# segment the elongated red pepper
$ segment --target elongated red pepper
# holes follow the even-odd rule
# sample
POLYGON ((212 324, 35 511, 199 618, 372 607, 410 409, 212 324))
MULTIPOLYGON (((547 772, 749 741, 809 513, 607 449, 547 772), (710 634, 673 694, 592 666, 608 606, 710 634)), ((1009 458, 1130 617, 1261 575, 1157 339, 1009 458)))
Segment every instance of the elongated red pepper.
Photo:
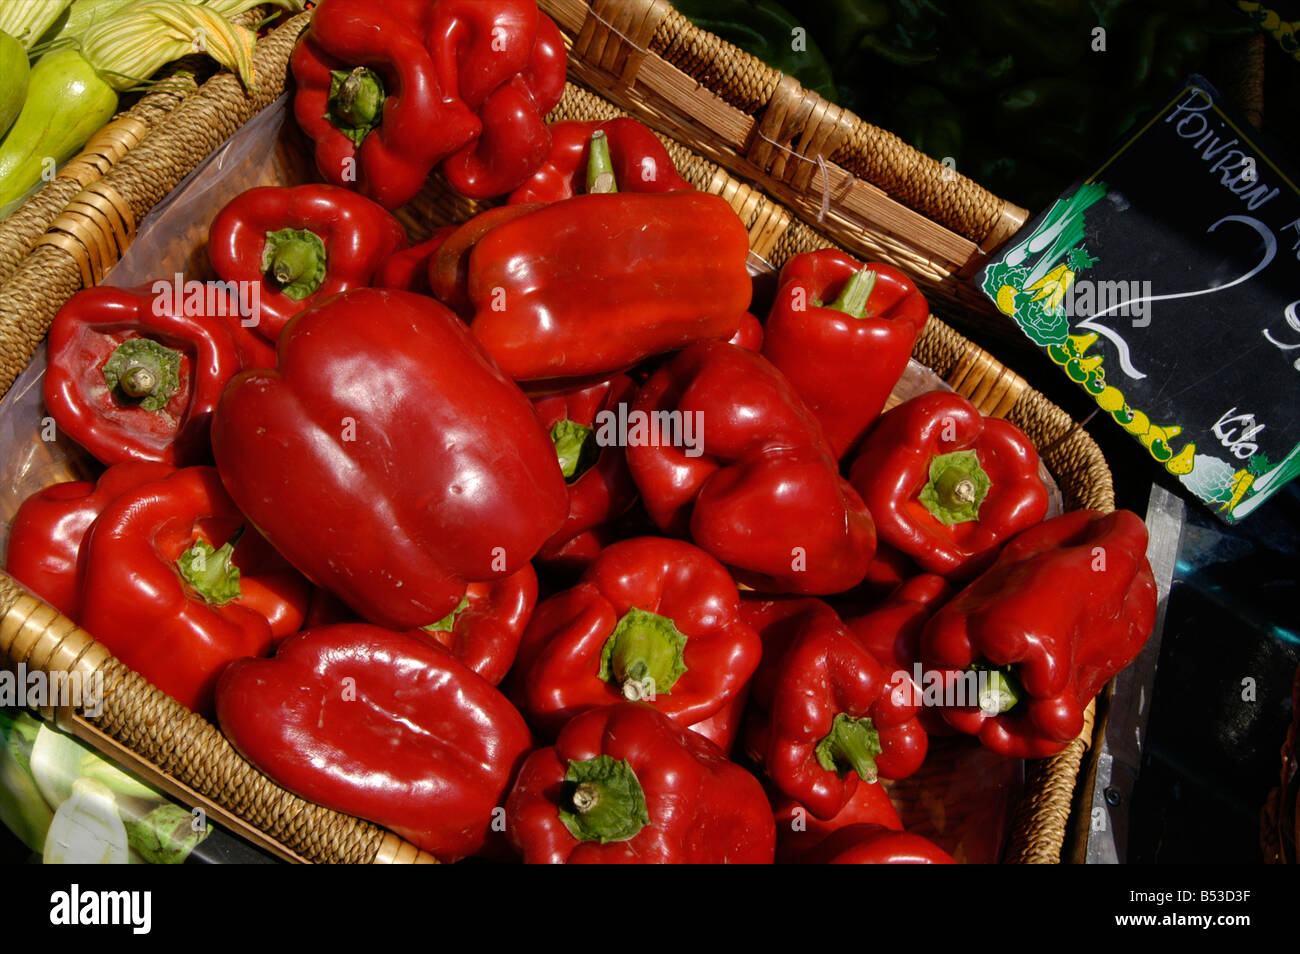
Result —
POLYGON ((466 320, 473 318, 475 308, 468 295, 468 281, 471 253, 481 238, 497 226, 541 208, 539 204, 520 204, 490 208, 479 213, 455 229, 429 259, 428 280, 432 294, 466 320))
POLYGON ((553 447, 526 397, 481 352, 462 321, 435 300, 406 292, 365 288, 347 291, 298 316, 279 341, 280 368, 247 372, 229 385, 219 406, 212 434, 214 454, 230 494, 280 552, 317 584, 329 588, 370 622, 396 629, 416 628, 440 620, 457 607, 469 583, 502 579, 520 570, 563 522, 569 503, 553 447))
POLYGON ((740 580, 755 588, 786 593, 825 594, 845 591, 863 579, 876 542, 870 513, 838 470, 817 422, 778 370, 760 356, 725 342, 705 342, 690 346, 654 373, 639 393, 632 412, 647 426, 628 431, 628 462, 646 508, 659 527, 675 534, 689 532, 695 543, 736 571, 740 580), (659 426, 657 436, 651 434, 648 423, 677 420, 676 428, 659 426))
POLYGON ((537 608, 520 644, 513 694, 536 729, 552 736, 577 713, 625 699, 643 699, 681 726, 690 727, 715 715, 743 689, 759 662, 760 644, 754 629, 740 619, 739 592, 724 568, 707 554, 686 542, 661 538, 639 538, 613 544, 600 553, 575 587, 544 600, 537 608))
POLYGON ((831 818, 826 820, 819 819, 804 806, 792 799, 782 796, 774 801, 774 811, 777 833, 776 863, 796 863, 805 861, 814 849, 837 829, 853 825, 874 824, 895 831, 902 831, 904 826, 882 785, 878 783, 860 783, 845 806, 831 818))
POLYGON ((526 564, 522 569, 506 579, 484 583, 470 583, 459 605, 446 618, 422 628, 423 632, 447 649, 473 671, 493 685, 500 683, 513 664, 521 637, 536 604, 538 592, 537 576, 531 564, 526 564))
POLYGON ((379 823, 446 862, 478 852, 487 839, 494 812, 506 794, 515 769, 530 746, 529 729, 504 696, 440 646, 409 633, 398 633, 363 624, 342 624, 305 631, 286 641, 272 660, 241 660, 228 667, 217 687, 217 711, 222 730, 246 758, 282 786, 308 800, 379 823))
POLYGON ((374 287, 398 289, 426 295, 433 295, 428 278, 430 262, 450 235, 457 230, 457 226, 446 226, 435 230, 422 242, 394 253, 376 271, 372 281, 374 287))
POLYGON ((6 571, 15 579, 64 614, 75 619, 79 613, 78 559, 85 536, 104 508, 121 494, 143 484, 163 479, 173 472, 173 467, 157 462, 133 461, 112 466, 95 481, 74 481, 55 484, 28 497, 17 510, 10 528, 6 558, 6 571))
POLYGON ((567 723, 553 747, 536 750, 525 761, 505 806, 507 838, 527 863, 772 863, 775 837, 773 817, 761 785, 750 773, 728 761, 711 741, 682 728, 645 703, 624 703, 588 711, 567 723))
POLYGON ((293 187, 260 187, 246 191, 224 207, 213 222, 209 238, 209 256, 218 275, 225 281, 259 283, 260 306, 257 331, 274 343, 289 320, 303 310, 343 290, 369 284, 377 270, 395 252, 408 245, 402 225, 379 205, 347 190, 328 185, 313 184, 293 187))
POLYGON ((78 622, 126 664, 195 712, 211 712, 213 687, 222 668, 233 659, 267 653, 277 632, 284 635, 300 627, 310 591, 302 577, 268 555, 268 549, 225 493, 214 467, 191 467, 118 495, 101 513, 85 539, 78 622))
POLYGON ((420 0, 321 0, 289 63, 295 78, 294 115, 300 127, 314 141, 316 167, 326 181, 336 186, 356 188, 364 196, 391 210, 412 200, 437 162, 470 144, 481 131, 481 123, 464 101, 444 85, 428 43, 437 5, 420 0))
POLYGON ((695 188, 679 176, 672 160, 664 146, 649 127, 628 116, 602 121, 565 121, 550 125, 551 149, 545 160, 527 181, 510 195, 508 203, 546 203, 558 201, 589 192, 608 191, 655 193, 689 190, 695 188), (608 159, 603 161, 613 182, 592 183, 590 169, 592 137, 598 130, 604 134, 608 159))
POLYGON ((1045 757, 1059 752, 1083 730, 1083 709, 1109 679, 1137 656, 1153 629, 1156 607, 1155 584, 1146 556, 1147 532, 1141 519, 1127 510, 1104 514, 1083 510, 1056 517, 1018 535, 1005 546, 993 566, 938 611, 925 627, 920 647, 924 667, 946 671, 951 693, 975 683, 977 691, 961 699, 945 699, 943 716, 955 729, 979 737, 982 744, 1000 754, 1023 758, 1045 757))
MULTIPOLYGON (((208 437, 211 416, 224 385, 244 366, 234 332, 224 317, 176 314, 168 296, 154 296, 143 289, 129 290, 101 286, 77 292, 57 313, 48 338, 49 358, 43 385, 45 404, 59 428, 106 465, 142 459, 178 466, 210 460, 208 437)), ((218 292, 221 310, 236 316, 237 308, 224 293, 218 292)))
POLYGON ((843 827, 830 834, 804 859, 806 863, 825 864, 956 864, 956 860, 932 842, 917 834, 892 830, 880 825, 862 824, 843 827))
POLYGON ((481 125, 470 142, 447 157, 440 168, 454 190, 473 199, 504 195, 520 186, 546 160, 552 141, 543 117, 558 105, 563 92, 567 62, 563 39, 556 25, 538 10, 535 0, 436 0, 432 5, 432 24, 428 43, 443 90, 458 97, 477 117, 481 125))
POLYGON ((820 420, 836 456, 848 454, 876 418, 905 369, 915 341, 928 318, 929 306, 912 281, 896 268, 879 262, 861 263, 839 250, 825 249, 793 256, 783 268, 778 279, 779 291, 765 327, 763 354, 782 371, 820 420))
POLYGON ((934 391, 906 401, 884 415, 868 437, 851 468, 850 479, 873 514, 880 539, 912 559, 925 571, 959 579, 972 577, 991 564, 1002 542, 1041 521, 1048 511, 1048 491, 1039 473, 1039 457, 1031 441, 1013 423, 982 416, 969 400, 953 392, 934 391))
POLYGON ((819 819, 831 819, 849 802, 860 783, 875 783, 879 777, 902 778, 913 773, 924 759, 928 740, 916 719, 917 701, 890 692, 890 673, 856 640, 829 606, 815 599, 764 601, 746 599, 741 606, 744 618, 759 631, 763 641, 763 659, 754 680, 746 730, 746 749, 783 793, 799 801, 819 819))
POLYGON ((617 444, 602 443, 598 425, 617 414, 617 408, 633 401, 636 385, 625 374, 617 376, 589 387, 534 399, 534 406, 543 425, 551 436, 569 492, 569 512, 564 525, 543 546, 538 555, 539 560, 548 563, 576 553, 570 545, 576 537, 590 533, 624 513, 636 500, 636 488, 627 466, 625 449, 617 444))
POLYGON ((739 218, 721 197, 695 192, 678 192, 661 195, 613 194, 582 195, 538 209, 493 227, 476 242, 469 256, 467 296, 474 309, 472 325, 476 338, 509 376, 525 382, 608 374, 628 368, 643 359, 706 339, 727 339, 735 334, 751 300, 752 288, 747 269, 748 235, 739 218))

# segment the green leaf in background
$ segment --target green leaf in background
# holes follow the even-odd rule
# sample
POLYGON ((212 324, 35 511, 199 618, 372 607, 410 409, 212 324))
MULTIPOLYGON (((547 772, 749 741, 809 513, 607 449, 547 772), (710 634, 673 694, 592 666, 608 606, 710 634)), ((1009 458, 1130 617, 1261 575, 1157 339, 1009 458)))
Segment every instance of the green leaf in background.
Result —
POLYGON ((40 727, 39 722, 19 710, 0 710, 0 822, 11 831, 32 851, 41 852, 53 814, 36 785, 30 769, 30 754, 40 727))
POLYGON ((126 829, 130 845, 146 862, 153 864, 179 864, 184 862, 189 855, 211 832, 206 826, 200 832, 193 829, 193 816, 181 807, 168 803, 156 808, 138 820, 127 820, 126 829))

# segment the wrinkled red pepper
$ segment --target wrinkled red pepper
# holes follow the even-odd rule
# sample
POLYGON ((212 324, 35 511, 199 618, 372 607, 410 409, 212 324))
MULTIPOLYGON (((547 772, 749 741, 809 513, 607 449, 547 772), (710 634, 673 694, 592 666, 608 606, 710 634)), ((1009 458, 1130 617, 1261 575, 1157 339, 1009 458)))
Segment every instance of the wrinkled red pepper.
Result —
POLYGON ((569 512, 564 525, 543 546, 538 555, 539 562, 548 563, 559 560, 570 565, 583 553, 592 551, 591 543, 596 542, 596 530, 624 513, 636 500, 636 489, 627 466, 625 449, 608 440, 613 434, 600 431, 600 426, 617 413, 617 408, 633 401, 636 385, 625 375, 617 375, 589 387, 534 399, 533 404, 554 445, 569 492, 569 512), (574 540, 581 536, 588 538, 575 546, 574 540))
POLYGON ((476 338, 511 378, 525 382, 608 374, 626 369, 644 359, 704 339, 728 339, 737 332, 753 291, 746 265, 749 246, 746 228, 723 198, 699 192, 677 192, 662 195, 584 194, 528 212, 494 227, 480 237, 469 254, 466 294, 475 312, 471 323, 476 338))
POLYGON ((817 422, 780 372, 761 356, 725 342, 705 342, 690 346, 658 370, 641 389, 633 410, 648 422, 663 414, 680 414, 680 440, 660 434, 658 445, 628 430, 628 463, 647 510, 660 527, 677 535, 688 532, 695 543, 738 572, 738 579, 755 588, 787 593, 824 594, 845 591, 863 579, 876 545, 871 515, 838 470, 817 422), (685 428, 694 422, 700 425, 692 436, 685 428))
POLYGON ((299 126, 314 143, 316 166, 324 179, 335 186, 356 188, 362 195, 392 210, 413 199, 436 164, 473 141, 481 131, 481 122, 453 90, 445 88, 429 42, 437 5, 421 0, 319 0, 310 25, 293 52, 289 63, 295 79, 294 114, 299 126))
POLYGON ((12 577, 65 615, 75 619, 79 612, 78 560, 84 538, 104 508, 121 494, 144 484, 165 478, 175 470, 170 465, 147 461, 132 461, 111 466, 95 481, 74 481, 55 484, 28 497, 19 508, 10 527, 5 569, 12 577))
POLYGON ((251 527, 225 492, 214 467, 191 467, 117 495, 95 521, 83 545, 79 622, 123 662, 190 709, 205 714, 211 712, 215 682, 223 667, 233 659, 267 653, 275 637, 293 633, 301 625, 309 596, 308 582, 282 562, 251 527))
POLYGON ((890 829, 877 824, 860 824, 843 827, 830 834, 804 859, 805 863, 820 864, 956 864, 956 860, 932 842, 920 835, 890 829))
POLYGON ((852 825, 869 824, 879 825, 889 830, 902 831, 904 826, 881 783, 863 784, 857 786, 852 796, 842 809, 828 820, 820 820, 798 801, 781 796, 774 801, 774 814, 777 832, 776 863, 798 863, 804 861, 817 846, 836 830, 852 825))
POLYGON ((745 599, 742 604, 742 617, 759 631, 763 644, 763 658, 754 679, 745 735, 746 748, 780 790, 822 820, 833 818, 850 800, 861 783, 873 784, 880 778, 904 778, 919 769, 927 749, 927 736, 916 720, 918 700, 891 692, 890 674, 849 631, 830 607, 816 599, 768 601, 745 599))
POLYGON ((224 281, 258 283, 260 302, 257 331, 273 343, 293 316, 340 291, 370 284, 375 273, 392 254, 408 245, 402 225, 378 204, 347 190, 328 185, 311 184, 291 187, 261 187, 248 190, 227 204, 213 221, 209 237, 209 255, 215 271, 224 281))
POLYGON ((1003 549, 994 565, 936 613, 923 630, 921 654, 925 668, 945 671, 951 692, 983 678, 977 698, 946 699, 942 715, 958 731, 978 736, 982 744, 1000 754, 1022 758, 1046 757, 1062 750, 1083 729, 1084 709, 1106 682, 1138 655, 1154 627, 1157 594, 1146 554, 1147 532, 1141 519, 1127 510, 1104 514, 1083 509, 1054 518, 1016 536, 1003 549))
POLYGON ((57 314, 48 335, 48 362, 43 385, 44 403, 59 428, 106 465, 138 459, 180 466, 210 460, 208 437, 211 416, 224 385, 249 362, 262 355, 245 341, 253 335, 239 328, 238 305, 224 290, 213 287, 213 309, 203 308, 201 314, 184 314, 167 295, 155 295, 143 289, 130 290, 101 286, 77 292, 57 314))
POLYGON ((679 176, 672 160, 663 144, 647 126, 628 116, 604 121, 563 121, 550 125, 551 149, 544 162, 528 180, 510 195, 508 203, 551 203, 589 192, 606 191, 653 193, 692 190, 693 186, 679 176), (605 172, 612 176, 613 182, 594 183, 591 168, 592 135, 598 131, 604 134, 607 157, 600 160, 600 169, 595 175, 605 172))
POLYGON ((554 746, 535 751, 524 762, 506 804, 506 833, 526 863, 772 863, 775 833, 772 813, 761 785, 750 773, 728 761, 711 741, 678 725, 644 703, 624 703, 588 711, 572 720, 563 729, 554 746))
MULTIPOLYGON (((713 717, 740 693, 759 663, 759 636, 740 617, 739 595, 732 579, 718 562, 687 542, 662 538, 638 538, 613 544, 601 552, 575 587, 548 598, 537 607, 519 648, 512 694, 537 730, 552 737, 569 719, 586 710, 627 699, 644 700, 685 728, 713 717)), ((724 728, 723 750, 729 748, 737 726, 724 728)))
POLYGON ((514 662, 520 640, 537 601, 538 589, 537 576, 531 564, 525 564, 522 569, 506 579, 484 583, 470 583, 460 604, 445 618, 422 628, 422 632, 449 650, 459 660, 492 685, 500 683, 514 662))
POLYGON ((1003 420, 983 417, 969 400, 953 392, 934 391, 914 398, 888 411, 873 428, 851 468, 850 479, 873 514, 880 540, 906 555, 925 571, 959 579, 973 577, 992 563, 999 547, 1010 537, 1042 521, 1048 510, 1048 491, 1039 473, 1039 458, 1032 442, 1015 425, 1003 420))
POLYGON ((500 579, 519 571, 562 524, 568 509, 566 489, 552 445, 526 397, 482 353, 459 318, 434 300, 411 293, 367 288, 347 291, 300 315, 279 341, 280 368, 246 372, 227 387, 215 417, 212 436, 215 458, 233 498, 288 560, 319 585, 329 588, 368 621, 395 629, 410 629, 441 620, 457 606, 469 583, 500 579))
POLYGON ((503 695, 440 646, 409 633, 397 633, 364 624, 341 624, 305 631, 284 642, 273 659, 238 661, 227 668, 217 687, 217 711, 222 730, 244 756, 278 784, 309 801, 383 825, 444 861, 453 861, 482 849, 495 811, 506 793, 515 769, 531 745, 527 726, 503 695))
POLYGON ((763 354, 784 373, 821 422, 834 452, 840 458, 852 449, 880 413, 906 366, 917 338, 929 317, 928 304, 911 280, 895 267, 877 262, 863 264, 840 250, 826 249, 796 255, 783 266, 778 280, 779 290, 765 327, 763 354))
POLYGON ((372 281, 374 287, 397 289, 432 296, 428 275, 430 263, 449 236, 457 230, 457 226, 446 226, 433 231, 427 239, 410 247, 394 253, 376 271, 372 281))

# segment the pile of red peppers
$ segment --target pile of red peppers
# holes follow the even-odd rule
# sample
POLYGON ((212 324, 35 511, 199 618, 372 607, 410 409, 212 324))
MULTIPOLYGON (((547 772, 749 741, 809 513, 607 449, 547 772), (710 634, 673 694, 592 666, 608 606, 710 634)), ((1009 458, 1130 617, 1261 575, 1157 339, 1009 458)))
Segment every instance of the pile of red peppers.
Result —
POLYGON ((253 189, 233 199, 211 223, 207 252, 219 281, 200 301, 107 287, 78 293, 52 326, 44 398, 58 429, 105 465, 97 480, 49 486, 23 503, 11 530, 6 569, 181 703, 215 720, 245 758, 296 795, 386 826, 446 862, 472 856, 540 862, 952 863, 961 845, 905 831, 886 786, 924 771, 931 746, 982 745, 1008 759, 1048 757, 1079 735, 1087 703, 1142 648, 1154 622, 1155 596, 1142 521, 1129 512, 1048 514, 1049 494, 1035 446, 1015 427, 940 389, 884 410, 930 313, 924 296, 899 269, 825 249, 788 260, 769 314, 753 315, 747 230, 727 203, 682 179, 658 136, 634 120, 544 123, 564 87, 565 52, 556 26, 529 0, 322 0, 293 58, 294 110, 325 183, 253 189), (461 195, 501 200, 475 218, 411 240, 391 211, 416 195, 434 170, 461 195))

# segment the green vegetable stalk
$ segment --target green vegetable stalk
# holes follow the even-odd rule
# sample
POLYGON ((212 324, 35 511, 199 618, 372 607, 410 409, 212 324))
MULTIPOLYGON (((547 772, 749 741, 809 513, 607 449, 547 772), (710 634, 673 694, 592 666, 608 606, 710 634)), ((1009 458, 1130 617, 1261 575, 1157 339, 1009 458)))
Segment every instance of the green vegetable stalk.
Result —
POLYGON ((21 44, 8 33, 0 32, 0 137, 3 137, 18 115, 26 98, 30 74, 27 55, 21 44))

